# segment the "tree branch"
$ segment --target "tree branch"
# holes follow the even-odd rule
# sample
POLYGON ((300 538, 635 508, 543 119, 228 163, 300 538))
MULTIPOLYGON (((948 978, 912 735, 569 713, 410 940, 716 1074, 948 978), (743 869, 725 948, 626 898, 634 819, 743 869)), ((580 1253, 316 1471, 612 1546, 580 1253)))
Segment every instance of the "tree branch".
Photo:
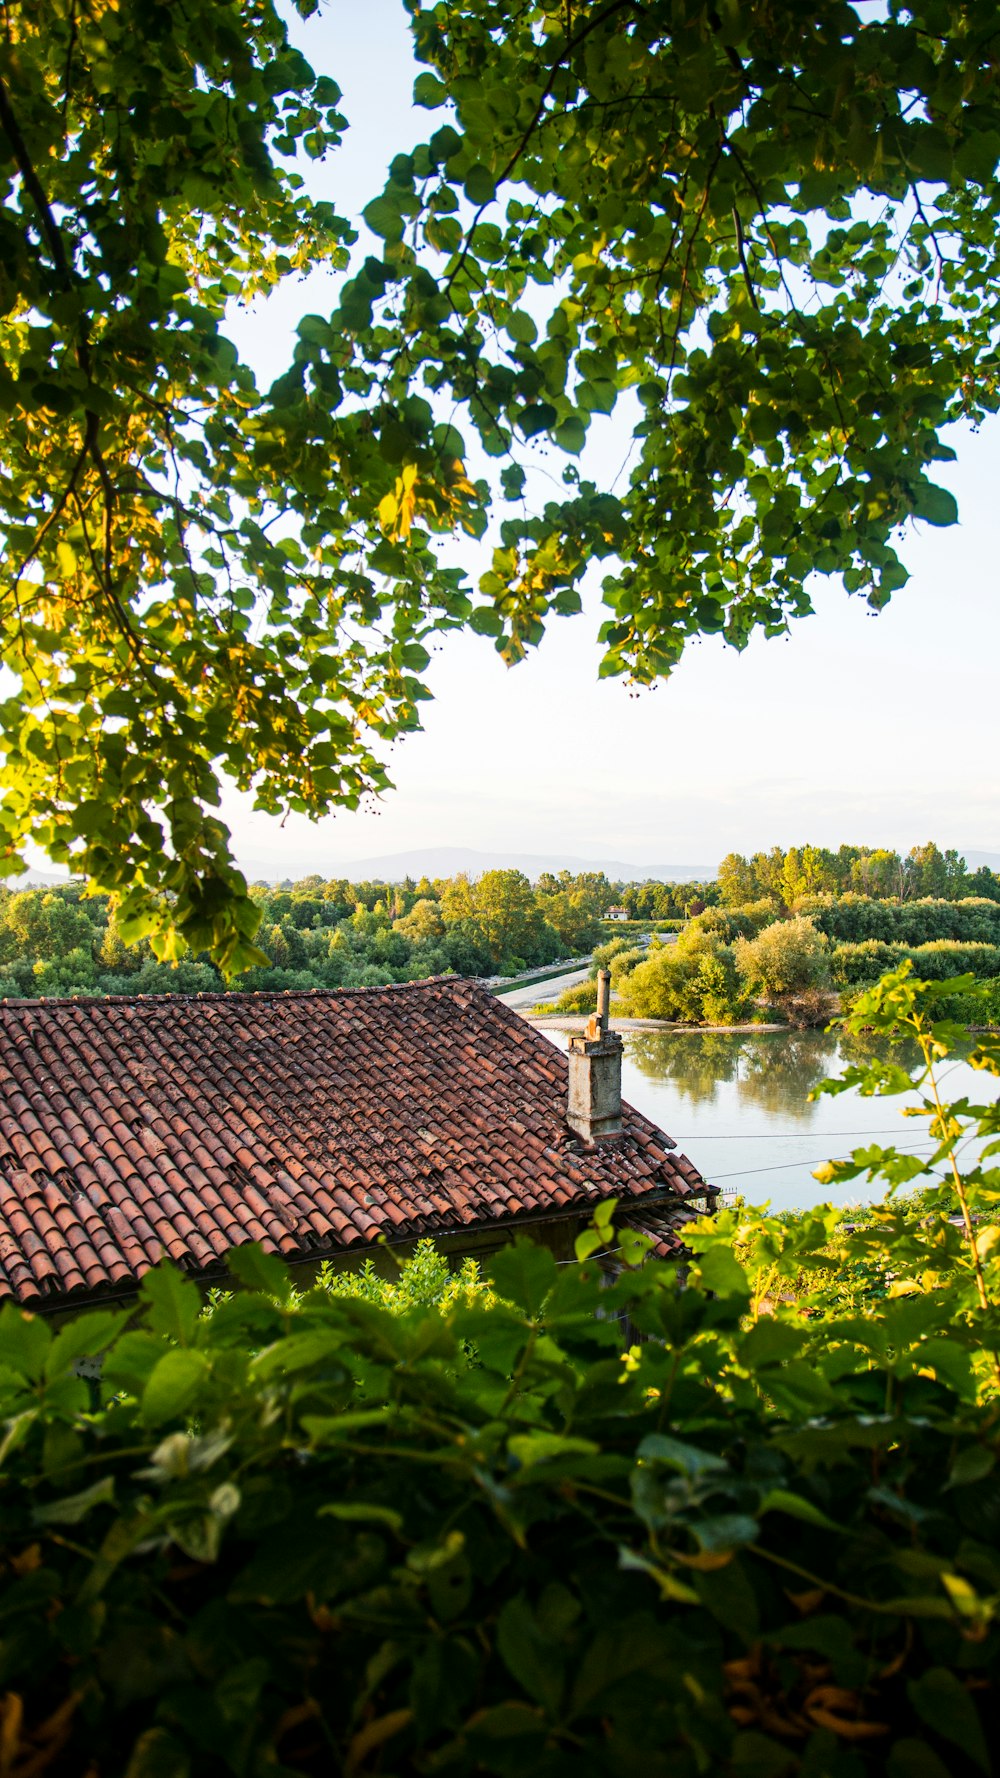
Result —
POLYGON ((74 276, 62 235, 38 175, 32 162, 12 108, 6 84, 0 74, 0 124, 9 143, 26 190, 31 198, 40 219, 43 233, 60 276, 67 286, 72 285, 74 276))

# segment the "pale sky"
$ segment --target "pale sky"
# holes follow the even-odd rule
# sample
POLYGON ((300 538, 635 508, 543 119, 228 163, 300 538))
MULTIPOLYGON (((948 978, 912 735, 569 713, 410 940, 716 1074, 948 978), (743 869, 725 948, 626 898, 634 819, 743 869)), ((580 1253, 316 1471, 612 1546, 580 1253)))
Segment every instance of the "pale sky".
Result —
MULTIPOLYGON (((1000 532, 995 470, 1000 424, 954 436, 959 461, 935 472, 957 495, 962 522, 948 531, 913 524, 902 549, 912 580, 879 617, 828 580, 816 581, 816 615, 795 624, 788 638, 756 642, 741 656, 713 638, 690 649, 673 679, 638 695, 622 681, 598 682, 599 571, 584 616, 553 621, 541 649, 508 672, 488 641, 470 635, 444 639, 428 674, 435 701, 424 706, 424 730, 392 751, 390 769, 396 788, 373 813, 343 813, 316 824, 291 816, 282 828, 233 793, 225 806, 240 857, 256 873, 337 872, 355 858, 439 845, 625 859, 638 865, 715 864, 724 852, 798 843, 883 843, 905 849, 928 838, 964 849, 1000 851, 995 775, 1000 729, 996 684, 1000 626, 997 592, 1000 532)), ((338 154, 310 176, 316 190, 353 218, 379 188, 391 155, 431 133, 443 117, 409 107, 413 70, 401 0, 329 0, 320 18, 293 29, 316 68, 338 80, 351 127, 338 154)), ((303 313, 331 311, 336 282, 326 274, 285 289, 265 314, 236 317, 231 332, 262 378, 278 373, 293 348, 295 323, 303 313)), ((590 460, 613 475, 622 455, 622 432, 613 428, 590 460)))

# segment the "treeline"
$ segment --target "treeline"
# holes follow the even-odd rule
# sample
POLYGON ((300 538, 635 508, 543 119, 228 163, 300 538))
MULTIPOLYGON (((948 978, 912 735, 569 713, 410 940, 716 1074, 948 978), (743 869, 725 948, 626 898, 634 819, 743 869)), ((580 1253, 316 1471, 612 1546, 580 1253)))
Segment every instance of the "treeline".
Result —
POLYGON ((749 858, 734 852, 727 855, 719 867, 717 900, 726 907, 738 907, 763 899, 772 899, 790 911, 809 895, 852 895, 901 901, 923 898, 956 900, 974 896, 1000 902, 1000 877, 985 866, 970 873, 963 858, 954 850, 942 851, 934 842, 912 848, 905 857, 895 850, 844 845, 836 851, 810 845, 756 852, 749 858))
MULTIPOLYGON (((780 913, 772 900, 762 900, 737 908, 710 908, 688 922, 674 943, 654 939, 647 949, 619 936, 594 951, 593 970, 609 966, 618 1009, 623 1015, 719 1026, 763 1019, 801 1025, 823 1022, 838 1005, 848 1006, 855 994, 909 958, 919 979, 935 982, 970 973, 985 985, 982 999, 956 996, 948 1012, 971 1023, 991 1023, 1000 1016, 1000 903, 980 898, 893 903, 855 896, 804 898, 794 915, 780 913)), ((555 1005, 559 1012, 584 1012, 596 1005, 596 987, 590 982, 567 992, 555 1005)))
MULTIPOLYGON (((478 879, 410 880, 398 886, 310 877, 277 888, 257 883, 251 891, 262 912, 257 942, 270 963, 244 973, 230 986, 243 991, 377 986, 448 973, 470 976, 509 974, 587 952, 603 937, 602 917, 621 890, 602 876, 561 874, 533 887, 521 872, 491 870, 478 879)), ((79 884, 48 889, 0 890, 0 998, 219 991, 227 985, 206 957, 192 957, 175 964, 157 962, 147 943, 124 945, 107 896, 87 897, 79 884)))
MULTIPOLYGON (((614 942, 621 997, 627 975, 636 1014, 718 1024, 752 1016, 761 1000, 778 1016, 805 1017, 818 991, 851 990, 913 952, 916 967, 929 978, 970 969, 980 977, 1000 976, 1000 881, 989 871, 966 872, 964 860, 929 843, 901 860, 898 854, 843 846, 836 854, 807 846, 725 859, 718 882, 628 884, 597 873, 544 874, 534 885, 518 870, 491 870, 479 878, 406 879, 398 885, 311 876, 274 886, 261 882, 251 886, 262 915, 256 942, 268 960, 228 985, 245 991, 378 986, 447 973, 469 976, 508 975, 593 951, 612 930, 603 922, 613 907, 647 930, 683 924, 679 943, 640 948, 628 930, 614 942), (791 926, 804 921, 819 943, 821 961, 781 989, 737 947, 754 943, 767 928, 791 926), (875 868, 871 861, 895 861, 897 894, 863 894, 851 885, 875 868), (946 885, 947 893, 913 895, 924 879, 946 885), (988 893, 958 896, 970 884, 988 893), (739 883, 754 892, 737 899, 739 883)), ((156 961, 147 943, 124 945, 107 896, 87 897, 77 882, 49 889, 0 890, 0 997, 218 992, 227 985, 207 957, 189 957, 175 964, 156 961)), ((766 941, 771 952, 788 951, 792 936, 785 930, 766 941)))

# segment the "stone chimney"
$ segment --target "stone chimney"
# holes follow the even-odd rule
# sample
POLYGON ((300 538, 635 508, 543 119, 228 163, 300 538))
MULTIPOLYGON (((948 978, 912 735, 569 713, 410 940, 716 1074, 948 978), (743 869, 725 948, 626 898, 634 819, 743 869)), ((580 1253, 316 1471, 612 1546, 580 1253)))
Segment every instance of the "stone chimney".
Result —
POLYGON ((590 1019, 585 1032, 570 1034, 568 1051, 569 1079, 567 1120, 572 1130, 586 1142, 590 1143, 619 1134, 622 1127, 621 1075, 622 1039, 609 1030, 610 972, 603 968, 598 975, 598 1010, 590 1019))

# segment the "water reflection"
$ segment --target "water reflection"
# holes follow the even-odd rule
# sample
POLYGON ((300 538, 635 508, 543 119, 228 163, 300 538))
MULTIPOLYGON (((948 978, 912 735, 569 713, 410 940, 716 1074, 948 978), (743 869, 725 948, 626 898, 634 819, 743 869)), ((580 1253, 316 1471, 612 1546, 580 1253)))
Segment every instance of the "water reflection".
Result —
MULTIPOLYGON (((883 1053, 909 1067, 917 1060, 914 1047, 871 1037, 857 1039, 826 1032, 730 1033, 686 1031, 625 1032, 622 1085, 625 1098, 669 1133, 711 1181, 760 1203, 769 1199, 775 1208, 803 1207, 831 1198, 848 1204, 880 1195, 879 1187, 862 1179, 840 1189, 820 1186, 811 1173, 824 1160, 843 1157, 868 1142, 893 1143, 906 1152, 929 1155, 932 1149, 923 1124, 900 1116, 915 1097, 863 1098, 854 1090, 811 1102, 808 1095, 824 1078, 840 1075, 849 1064, 883 1053)), ((997 1090, 964 1062, 950 1060, 945 1083, 949 1096, 988 1097, 997 1090)), ((545 1035, 565 1049, 566 1032, 548 1029, 545 1035)))
POLYGON ((760 1107, 767 1112, 808 1127, 815 1111, 808 1098, 810 1091, 837 1069, 838 1043, 832 1036, 810 1032, 780 1033, 653 1033, 632 1033, 627 1041, 628 1061, 649 1078, 672 1081, 682 1099, 701 1106, 717 1103, 721 1085, 732 1085, 737 1099, 760 1107))

